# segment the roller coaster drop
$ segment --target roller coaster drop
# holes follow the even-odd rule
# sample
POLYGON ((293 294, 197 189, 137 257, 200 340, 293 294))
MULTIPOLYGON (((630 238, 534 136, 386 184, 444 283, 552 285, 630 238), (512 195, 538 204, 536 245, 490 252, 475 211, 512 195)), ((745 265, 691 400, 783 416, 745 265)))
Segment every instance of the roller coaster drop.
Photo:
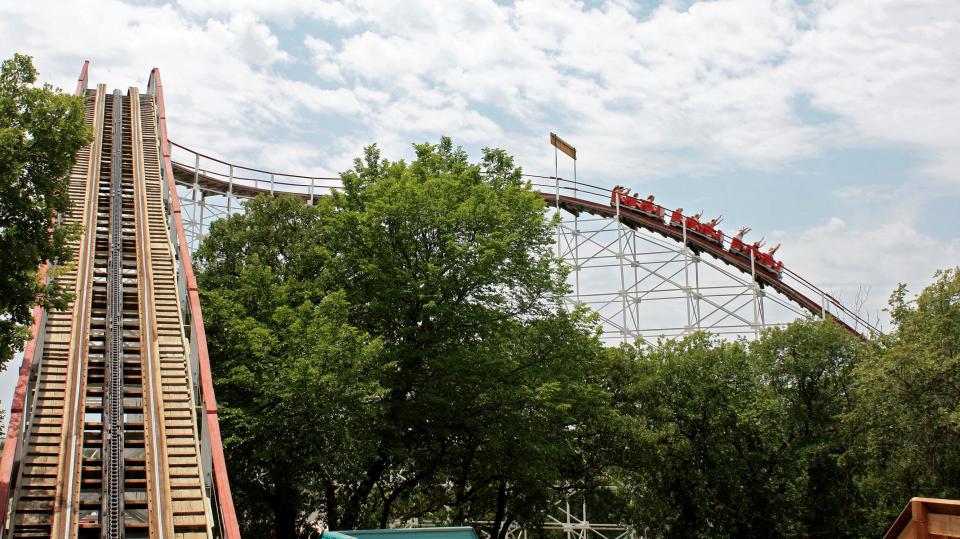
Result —
MULTIPOLYGON (((227 477, 198 292, 189 257, 212 221, 242 210, 246 199, 262 194, 291 194, 312 202, 340 186, 339 178, 283 174, 236 165, 195 152, 168 139, 162 86, 158 69, 151 72, 147 94, 89 89, 85 63, 76 91, 87 98, 87 119, 96 140, 80 153, 70 176, 71 210, 63 222, 82 224, 83 236, 74 243, 76 265, 60 277, 77 298, 67 311, 36 310, 13 401, 0 466, 0 529, 6 537, 240 537, 227 477)), ((832 317, 854 334, 871 333, 878 330, 827 293, 751 247, 675 210, 668 220, 662 207, 616 191, 552 176, 527 176, 557 214, 556 253, 571 268, 568 307, 588 306, 600 315, 607 340, 648 341, 704 330, 728 335, 755 335, 764 328, 806 315, 832 317)), ((621 539, 633 533, 620 525, 590 523, 585 504, 571 506, 571 498, 561 502, 544 526, 571 539, 592 536, 621 539)), ((525 535, 522 529, 512 529, 511 536, 525 535)))

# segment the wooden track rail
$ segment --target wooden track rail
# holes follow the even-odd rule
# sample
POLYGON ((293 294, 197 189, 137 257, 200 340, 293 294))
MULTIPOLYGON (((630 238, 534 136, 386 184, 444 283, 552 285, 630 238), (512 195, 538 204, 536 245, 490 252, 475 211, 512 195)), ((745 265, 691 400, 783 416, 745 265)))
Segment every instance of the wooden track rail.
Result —
POLYGON ((215 518, 219 534, 228 539, 240 539, 239 524, 233 503, 219 427, 218 409, 214 390, 198 289, 192 266, 185 230, 181 204, 172 167, 171 148, 167 130, 163 86, 159 70, 154 68, 151 72, 147 91, 155 100, 159 150, 162 160, 162 172, 166 209, 169 216, 178 268, 181 272, 181 295, 185 297, 183 308, 187 317, 191 343, 191 356, 198 384, 196 401, 202 410, 201 425, 201 441, 207 463, 203 468, 214 500, 215 518))
POLYGON ((203 466, 194 377, 178 283, 178 270, 168 227, 157 108, 154 94, 141 95, 136 88, 108 95, 105 85, 86 91, 86 65, 77 91, 86 96, 86 121, 96 135, 91 145, 80 152, 69 176, 70 211, 61 218, 65 224, 79 224, 82 233, 71 245, 75 262, 57 275, 73 292, 74 300, 65 311, 40 312, 18 385, 17 423, 11 423, 0 467, 0 504, 10 509, 2 511, 4 537, 85 538, 202 538, 240 535, 224 534, 211 507, 203 466))
MULTIPOLYGON (((76 307, 83 303, 82 294, 90 274, 87 254, 92 248, 92 235, 87 234, 70 244, 77 262, 59 278, 66 283, 74 282, 75 300, 63 311, 48 312, 40 360, 33 370, 32 415, 27 419, 24 445, 13 500, 14 517, 11 524, 20 530, 17 537, 51 537, 58 498, 58 480, 62 467, 62 441, 72 434, 64 414, 73 388, 70 365, 80 355, 79 330, 83 317, 76 307), (82 259, 88 263, 78 263, 82 259)), ((99 175, 102 132, 99 128, 103 114, 105 88, 100 86, 86 102, 86 122, 93 127, 96 136, 91 145, 80 153, 70 173, 69 195, 73 209, 61 218, 65 224, 79 224, 89 231, 95 216, 94 198, 95 184, 87 179, 99 175)))
POLYGON ((198 431, 192 396, 194 392, 187 357, 188 351, 181 318, 181 307, 177 292, 177 278, 164 209, 157 135, 155 105, 152 95, 140 96, 136 114, 140 160, 142 164, 138 208, 143 224, 138 245, 142 246, 140 274, 149 279, 143 297, 149 297, 149 304, 142 308, 144 321, 150 321, 149 345, 152 349, 151 384, 155 394, 151 401, 156 415, 154 436, 161 454, 156 456, 157 465, 165 471, 163 501, 167 503, 168 518, 176 537, 206 537, 210 511, 205 502, 201 469, 198 431))

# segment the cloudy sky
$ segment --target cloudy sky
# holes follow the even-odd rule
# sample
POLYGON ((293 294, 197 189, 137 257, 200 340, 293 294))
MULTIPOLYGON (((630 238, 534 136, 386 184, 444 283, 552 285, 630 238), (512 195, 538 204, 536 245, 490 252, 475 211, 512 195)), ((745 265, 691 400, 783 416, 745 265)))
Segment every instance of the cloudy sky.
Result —
POLYGON ((183 0, 173 3, 96 0, 83 3, 33 1, 0 3, 0 54, 31 53, 43 79, 71 91, 83 59, 91 59, 91 82, 145 88, 150 68, 161 68, 173 141, 239 163, 299 173, 332 174, 347 168, 364 146, 376 141, 390 158, 410 158, 410 142, 435 141, 445 133, 476 156, 483 146, 500 146, 516 156, 527 172, 553 174, 553 156, 547 134, 553 130, 578 147, 580 179, 600 185, 624 184, 656 195, 664 204, 726 215, 725 228, 747 225, 782 246, 784 264, 831 292, 869 291, 867 310, 879 310, 897 281, 921 288, 937 268, 960 265, 960 2, 863 0, 790 2, 774 0, 686 1, 407 1, 183 0))

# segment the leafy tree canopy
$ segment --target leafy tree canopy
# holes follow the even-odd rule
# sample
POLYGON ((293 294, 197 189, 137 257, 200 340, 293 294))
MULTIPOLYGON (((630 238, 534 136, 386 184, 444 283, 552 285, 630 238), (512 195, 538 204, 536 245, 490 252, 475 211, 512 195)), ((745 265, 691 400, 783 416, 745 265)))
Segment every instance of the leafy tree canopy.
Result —
POLYGON ((649 346, 603 347, 586 311, 565 312, 554 300, 566 280, 551 255, 551 225, 539 194, 524 183, 511 158, 499 150, 487 150, 478 164, 446 140, 417 146, 414 162, 387 161, 371 146, 344 176, 344 190, 311 205, 291 197, 253 199, 244 214, 214 223, 196 258, 232 483, 246 534, 258 537, 311 537, 317 524, 336 529, 397 525, 415 519, 443 524, 480 523, 494 539, 503 539, 512 523, 536 528, 551 508, 570 491, 587 496, 592 519, 628 523, 646 537, 879 536, 911 496, 960 497, 960 407, 960 270, 945 271, 912 301, 902 286, 891 297, 894 332, 869 342, 854 336, 830 320, 803 320, 766 331, 754 342, 722 340, 702 333, 649 346))
POLYGON ((913 299, 908 301, 906 286, 900 285, 891 296, 890 302, 894 331, 881 339, 873 358, 858 367, 854 410, 848 415, 848 424, 858 443, 850 448, 848 461, 857 473, 856 479, 865 499, 863 511, 869 526, 876 533, 882 532, 912 496, 960 499, 960 336, 960 268, 936 273, 934 282, 913 299))
POLYGON ((832 321, 802 321, 783 329, 770 330, 754 343, 727 342, 701 334, 660 343, 659 347, 621 349, 633 358, 633 365, 616 378, 628 397, 621 401, 624 415, 634 414, 647 431, 640 439, 649 443, 623 471, 625 517, 651 537, 725 537, 842 534, 849 489, 837 462, 846 447, 839 415, 849 409, 850 372, 863 355, 863 345, 832 321))
POLYGON ((22 345, 31 319, 31 309, 38 301, 44 305, 63 308, 69 296, 55 281, 45 284, 39 281, 37 271, 43 262, 61 265, 68 263, 72 254, 66 243, 75 230, 57 224, 56 217, 70 210, 67 175, 79 150, 90 141, 90 130, 84 123, 84 102, 82 97, 66 95, 48 85, 36 87, 37 73, 29 56, 17 54, 0 65, 0 365, 5 364, 22 345))
POLYGON ((581 484, 589 468, 578 450, 577 438, 594 436, 606 413, 604 389, 589 377, 601 360, 603 348, 583 312, 566 313, 553 298, 566 287, 551 252, 551 228, 543 202, 502 150, 485 150, 480 163, 470 163, 465 152, 445 138, 438 144, 417 145, 413 163, 387 161, 371 146, 343 177, 344 190, 310 205, 291 197, 251 200, 245 213, 214 224, 197 254, 206 324, 234 486, 250 535, 308 536, 312 519, 336 529, 382 525, 418 516, 453 522, 488 519, 492 535, 502 538, 511 523, 538 523, 559 490, 581 484))

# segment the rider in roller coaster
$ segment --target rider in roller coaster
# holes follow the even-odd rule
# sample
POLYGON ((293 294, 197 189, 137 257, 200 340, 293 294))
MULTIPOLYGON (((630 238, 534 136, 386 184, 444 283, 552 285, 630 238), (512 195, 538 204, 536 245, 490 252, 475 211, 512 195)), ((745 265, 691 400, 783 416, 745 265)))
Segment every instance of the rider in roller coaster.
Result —
MULTIPOLYGON (((775 261, 774 256, 781 244, 768 248, 765 252, 761 250, 764 244, 764 239, 748 244, 742 240, 751 229, 743 226, 730 240, 729 252, 748 258, 753 258, 759 265, 780 276, 783 265, 781 261, 775 261)), ((684 216, 682 206, 672 212, 668 224, 675 227, 684 227, 688 230, 697 234, 722 247, 724 235, 721 230, 715 228, 724 220, 722 215, 705 222, 700 221, 703 211, 698 212, 691 216, 684 216)), ((655 195, 650 195, 641 200, 639 193, 630 194, 630 189, 617 185, 612 189, 611 198, 611 205, 620 205, 638 210, 643 213, 657 218, 663 223, 665 210, 661 205, 654 203, 655 195)))

